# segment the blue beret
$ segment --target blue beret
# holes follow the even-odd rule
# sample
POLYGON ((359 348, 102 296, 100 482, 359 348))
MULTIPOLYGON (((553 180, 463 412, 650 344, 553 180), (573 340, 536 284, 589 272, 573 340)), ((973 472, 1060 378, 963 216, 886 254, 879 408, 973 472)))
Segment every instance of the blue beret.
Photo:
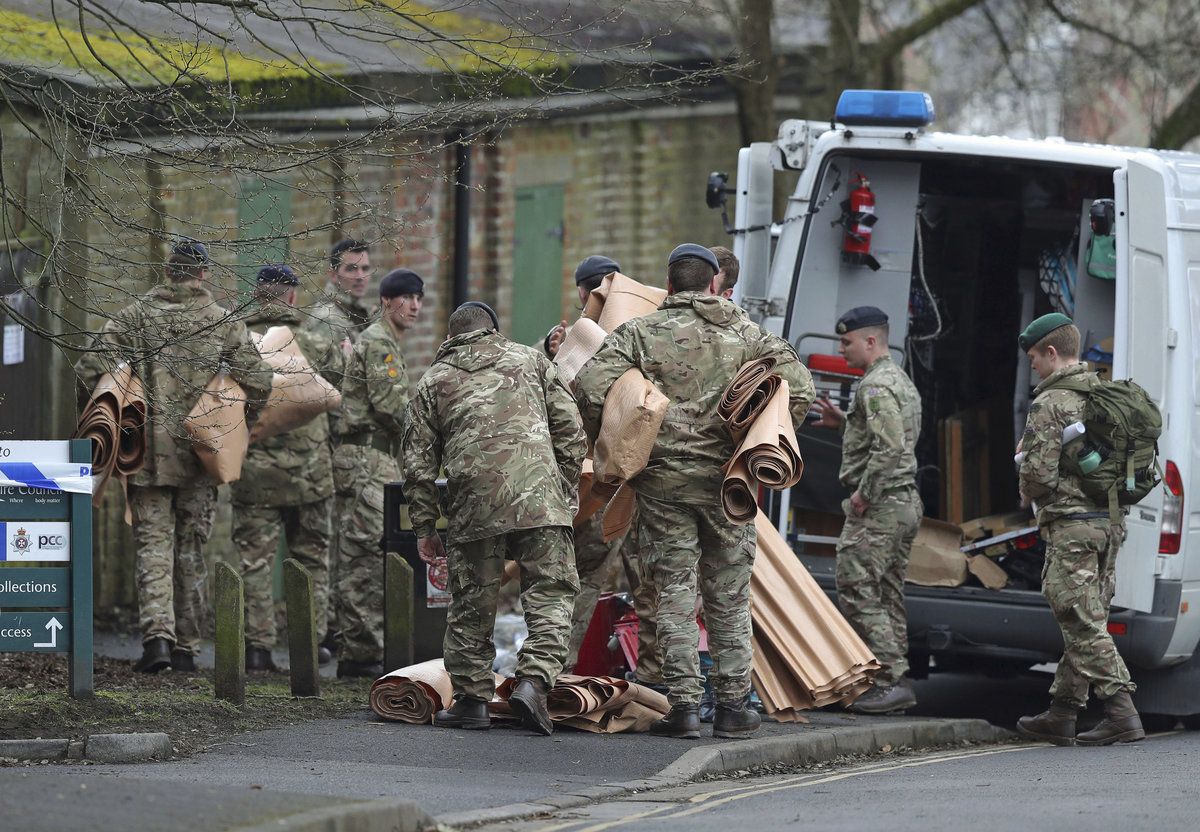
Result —
POLYGON ((391 298, 404 295, 424 295, 423 280, 414 272, 405 268, 397 268, 387 273, 381 281, 379 290, 380 298, 391 298))
POLYGON ((206 247, 202 243, 192 240, 183 240, 178 242, 172 247, 171 256, 176 261, 195 266, 208 266, 211 261, 206 247))
POLYGON ((1028 351, 1040 341, 1052 332, 1060 328, 1073 324, 1072 318, 1057 312, 1044 315, 1034 320, 1018 337, 1021 350, 1028 351))
POLYGON ((713 270, 714 275, 720 271, 719 263, 715 255, 707 247, 693 243, 686 243, 678 246, 670 253, 668 260, 668 266, 684 259, 698 259, 710 265, 713 270))
POLYGON ((575 272, 575 282, 577 286, 595 278, 601 278, 611 273, 620 271, 620 266, 615 260, 603 255, 592 255, 587 257, 580 263, 575 272))
POLYGON ((840 335, 863 328, 888 325, 888 316, 879 308, 871 306, 859 306, 851 309, 842 315, 836 324, 835 331, 840 335))
POLYGON ((289 266, 282 264, 266 264, 257 271, 256 281, 260 284, 272 284, 292 286, 297 286, 301 282, 289 266))

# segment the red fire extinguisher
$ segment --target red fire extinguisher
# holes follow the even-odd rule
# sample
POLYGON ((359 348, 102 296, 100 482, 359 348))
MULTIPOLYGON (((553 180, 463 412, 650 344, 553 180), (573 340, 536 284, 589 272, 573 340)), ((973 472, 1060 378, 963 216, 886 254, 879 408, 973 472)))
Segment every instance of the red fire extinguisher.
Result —
POLYGON ((842 214, 838 222, 843 226, 844 232, 842 251, 842 261, 854 265, 864 265, 873 270, 879 270, 880 264, 870 253, 872 229, 878 218, 875 212, 875 195, 870 189, 870 182, 862 172, 855 172, 850 182, 852 188, 847 199, 842 202, 842 214))

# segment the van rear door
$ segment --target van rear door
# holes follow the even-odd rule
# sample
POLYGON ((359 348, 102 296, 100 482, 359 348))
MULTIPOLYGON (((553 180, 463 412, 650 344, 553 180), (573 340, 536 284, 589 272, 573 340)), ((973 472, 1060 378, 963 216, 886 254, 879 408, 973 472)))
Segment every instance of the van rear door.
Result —
MULTIPOLYGON (((1114 378, 1131 378, 1143 387, 1160 408, 1164 408, 1168 362, 1167 257, 1167 230, 1165 184, 1158 160, 1148 154, 1143 159, 1131 158, 1126 169, 1114 173, 1117 221, 1116 327, 1114 341, 1114 378)), ((1113 605, 1148 612, 1152 609, 1160 528, 1162 493, 1159 487, 1130 511, 1127 520, 1128 536, 1116 564, 1117 580, 1113 605)))

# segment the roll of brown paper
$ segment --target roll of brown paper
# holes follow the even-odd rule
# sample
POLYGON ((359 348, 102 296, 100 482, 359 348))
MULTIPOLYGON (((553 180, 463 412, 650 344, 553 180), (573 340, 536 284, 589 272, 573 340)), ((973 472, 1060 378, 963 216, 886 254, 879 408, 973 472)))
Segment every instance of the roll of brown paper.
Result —
POLYGON ((316 372, 301 351, 291 330, 286 325, 269 328, 261 338, 254 341, 265 362, 274 370, 271 390, 267 402, 259 414, 251 433, 251 441, 259 441, 300 427, 315 418, 340 406, 341 394, 335 387, 316 372))
POLYGON ((218 484, 236 481, 239 477, 249 444, 249 432, 245 421, 246 397, 243 389, 228 374, 218 373, 208 383, 195 405, 184 420, 184 428, 192 442, 192 448, 211 479, 218 484))

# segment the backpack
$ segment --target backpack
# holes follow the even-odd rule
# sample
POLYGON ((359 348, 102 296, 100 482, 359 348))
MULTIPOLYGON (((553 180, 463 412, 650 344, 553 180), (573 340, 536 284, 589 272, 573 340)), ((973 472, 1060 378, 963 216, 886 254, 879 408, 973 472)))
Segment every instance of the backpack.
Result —
POLYGON ((1074 376, 1057 381, 1051 388, 1070 390, 1083 394, 1087 398, 1082 417, 1086 430, 1078 451, 1063 453, 1061 466, 1068 474, 1078 478, 1085 496, 1100 506, 1107 505, 1113 522, 1119 519, 1119 507, 1139 503, 1161 480, 1157 441, 1162 431, 1162 419, 1159 409, 1143 388, 1130 379, 1107 381, 1090 374, 1084 377, 1074 376), (1094 448, 1102 460, 1099 465, 1085 473, 1078 460, 1094 448))

